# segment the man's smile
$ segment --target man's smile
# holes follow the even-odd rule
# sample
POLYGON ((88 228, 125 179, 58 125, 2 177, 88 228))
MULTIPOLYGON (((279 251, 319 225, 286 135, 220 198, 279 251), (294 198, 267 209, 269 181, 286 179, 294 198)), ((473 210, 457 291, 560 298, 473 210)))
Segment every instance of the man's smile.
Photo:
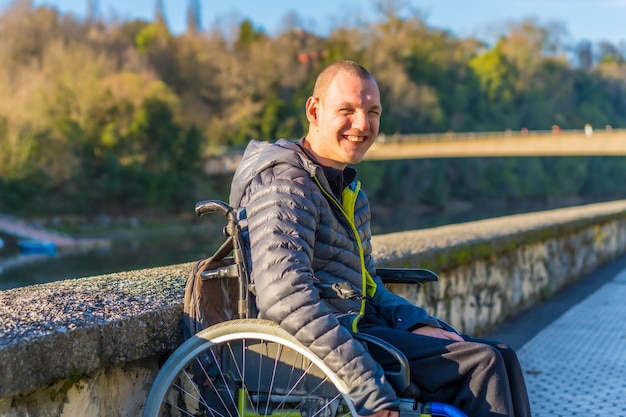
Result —
POLYGON ((362 142, 367 138, 363 136, 348 135, 343 136, 349 141, 352 142, 362 142))

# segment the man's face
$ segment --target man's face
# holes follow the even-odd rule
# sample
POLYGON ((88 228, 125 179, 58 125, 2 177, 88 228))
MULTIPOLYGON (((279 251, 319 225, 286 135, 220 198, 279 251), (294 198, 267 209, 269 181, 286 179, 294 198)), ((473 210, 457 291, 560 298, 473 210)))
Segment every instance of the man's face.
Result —
POLYGON ((306 139, 321 163, 342 170, 348 164, 353 164, 361 161, 376 138, 379 130, 381 110, 380 97, 378 86, 373 79, 364 79, 346 72, 340 71, 331 82, 324 96, 319 98, 310 98, 307 102, 307 114, 311 127, 306 139))

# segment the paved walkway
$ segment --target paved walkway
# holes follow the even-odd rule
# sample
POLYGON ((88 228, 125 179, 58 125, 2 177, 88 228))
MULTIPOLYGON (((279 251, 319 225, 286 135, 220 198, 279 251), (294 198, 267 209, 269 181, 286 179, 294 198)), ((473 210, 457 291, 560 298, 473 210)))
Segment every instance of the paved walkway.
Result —
POLYGON ((534 417, 596 416, 626 417, 626 257, 593 273, 579 284, 510 323, 490 336, 511 343, 517 350, 524 371, 534 417))

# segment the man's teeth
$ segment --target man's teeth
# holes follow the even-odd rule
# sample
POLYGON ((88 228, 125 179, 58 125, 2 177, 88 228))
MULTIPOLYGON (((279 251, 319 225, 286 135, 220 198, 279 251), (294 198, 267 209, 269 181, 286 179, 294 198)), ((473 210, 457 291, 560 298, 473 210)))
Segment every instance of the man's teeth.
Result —
POLYGON ((351 142, 362 142, 364 141, 364 137, 360 136, 350 136, 350 135, 346 138, 351 142))

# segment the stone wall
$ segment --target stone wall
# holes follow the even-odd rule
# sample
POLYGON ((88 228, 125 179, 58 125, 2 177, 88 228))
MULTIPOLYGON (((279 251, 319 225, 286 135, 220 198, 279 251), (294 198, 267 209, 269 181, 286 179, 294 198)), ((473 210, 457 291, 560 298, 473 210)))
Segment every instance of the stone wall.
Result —
MULTIPOLYGON (((179 320, 185 280, 193 264, 182 264, 167 267, 120 273, 8 290, 0 293, 0 416, 140 416, 147 392, 160 364, 183 339, 179 320)), ((574 282, 600 265, 626 252, 626 200, 525 215, 520 215, 430 229, 375 236, 374 243, 375 258, 384 266, 418 266, 431 268, 439 273, 441 281, 419 288, 394 284, 394 291, 423 306, 463 331, 478 335, 574 282)))
POLYGON ((461 331, 471 334, 482 335, 509 318, 549 297, 557 291, 575 282, 604 263, 626 253, 626 213, 622 212, 622 202, 548 211, 538 215, 520 215, 412 232, 405 232, 377 237, 378 253, 384 264, 399 266, 420 265, 428 267, 438 272, 440 279, 437 284, 428 284, 419 290, 405 285, 389 286, 397 293, 419 305, 424 306, 436 316, 443 318, 461 331))

